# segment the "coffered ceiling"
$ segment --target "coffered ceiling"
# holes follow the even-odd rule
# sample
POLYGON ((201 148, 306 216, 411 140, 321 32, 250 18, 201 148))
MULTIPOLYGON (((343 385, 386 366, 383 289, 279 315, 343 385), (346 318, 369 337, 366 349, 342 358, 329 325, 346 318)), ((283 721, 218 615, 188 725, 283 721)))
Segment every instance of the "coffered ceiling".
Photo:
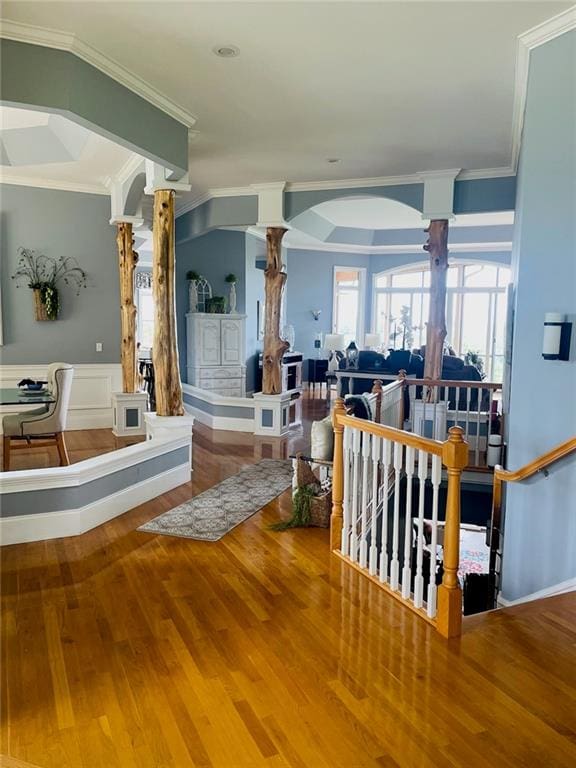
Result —
POLYGON ((295 182, 400 175, 448 168, 479 169, 509 167, 513 164, 513 122, 517 36, 570 6, 567 2, 227 2, 7 2, 1 8, 5 20, 66 32, 134 75, 196 117, 198 134, 190 146, 190 171, 195 194, 216 187, 232 187, 284 179, 295 182), (237 46, 239 56, 220 58, 212 50, 222 46, 237 46))

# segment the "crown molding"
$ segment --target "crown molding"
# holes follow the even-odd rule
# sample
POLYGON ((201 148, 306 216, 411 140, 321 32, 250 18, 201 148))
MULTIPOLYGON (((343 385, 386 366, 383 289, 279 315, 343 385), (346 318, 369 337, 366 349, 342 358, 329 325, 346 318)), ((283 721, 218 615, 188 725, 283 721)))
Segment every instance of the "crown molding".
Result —
POLYGON ((576 5, 519 35, 517 39, 516 66, 512 123, 511 166, 516 173, 518 167, 527 94, 530 52, 536 48, 571 30, 576 29, 576 5))
POLYGON ((104 184, 88 184, 71 181, 47 179, 40 177, 23 177, 13 175, 2 170, 0 173, 0 184, 22 186, 55 190, 62 191, 83 193, 104 195, 108 196, 110 193, 104 184))
POLYGON ((70 52, 95 67, 189 128, 195 125, 197 121, 196 117, 179 105, 161 93, 150 84, 95 48, 79 39, 73 34, 51 29, 8 20, 1 20, 0 27, 0 37, 20 42, 28 43, 70 52))
MULTIPOLYGON (((306 245, 282 245, 287 250, 298 250, 369 255, 375 255, 391 253, 396 254, 423 253, 424 249, 424 243, 417 244, 372 246, 365 246, 337 243, 325 243, 318 240, 318 244, 306 245)), ((508 241, 498 242, 463 243, 449 244, 448 251, 453 254, 459 253, 498 252, 512 250, 512 242, 508 241)), ((245 233, 263 241, 266 239, 265 232, 255 227, 249 227, 245 233)))

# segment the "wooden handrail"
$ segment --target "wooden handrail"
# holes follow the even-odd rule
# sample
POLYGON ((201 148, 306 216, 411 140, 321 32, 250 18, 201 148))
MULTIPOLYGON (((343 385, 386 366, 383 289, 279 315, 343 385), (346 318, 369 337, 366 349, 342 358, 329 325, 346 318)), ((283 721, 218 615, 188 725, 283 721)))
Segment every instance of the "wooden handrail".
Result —
POLYGON ((557 446, 521 468, 515 471, 506 470, 500 465, 496 466, 494 472, 494 480, 498 480, 509 482, 516 482, 526 479, 531 476, 544 469, 551 464, 575 451, 576 451, 576 437, 573 437, 557 446))
POLYGON ((443 442, 436 440, 422 437, 413 433, 350 416, 343 413, 335 408, 333 418, 333 423, 343 427, 348 426, 363 432, 367 432, 376 436, 409 446, 419 450, 423 450, 435 455, 442 456, 443 442))
POLYGON ((489 566, 490 580, 490 589, 494 605, 496 605, 498 585, 496 578, 496 570, 501 542, 502 506, 502 486, 504 482, 519 482, 528 478, 545 469, 551 464, 563 458, 576 451, 576 437, 573 437, 555 447, 517 470, 513 471, 504 469, 501 465, 497 465, 494 470, 492 510, 490 528, 490 562, 489 566))
POLYGON ((502 383, 495 382, 463 380, 435 379, 420 379, 405 377, 399 379, 395 373, 384 372, 380 375, 378 371, 366 372, 360 372, 342 369, 330 373, 337 378, 343 378, 370 379, 382 381, 389 380, 392 384, 396 381, 403 383, 404 386, 433 386, 467 388, 484 388, 496 390, 502 389, 502 383))

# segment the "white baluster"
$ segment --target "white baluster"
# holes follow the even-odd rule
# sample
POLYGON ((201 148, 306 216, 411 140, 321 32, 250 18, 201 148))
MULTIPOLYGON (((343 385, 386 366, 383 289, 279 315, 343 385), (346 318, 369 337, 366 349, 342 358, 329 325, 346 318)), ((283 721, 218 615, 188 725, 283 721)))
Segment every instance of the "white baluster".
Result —
POLYGON ((455 391, 456 396, 455 403, 455 426, 459 426, 459 407, 460 391, 460 387, 457 387, 455 391))
POLYGON ((345 425, 343 439, 344 458, 343 509, 343 521, 341 541, 341 553, 348 556, 349 550, 349 542, 351 523, 351 480, 350 475, 351 467, 350 465, 352 437, 352 429, 345 425))
POLYGON ((419 489, 418 512, 417 547, 416 574, 414 588, 414 602, 416 607, 421 608, 423 604, 424 580, 423 576, 424 520, 425 492, 425 486, 428 473, 428 452, 419 449, 418 456, 418 469, 419 489))
POLYGON ((469 442, 469 424, 470 408, 471 392, 471 388, 467 386, 466 391, 466 403, 465 426, 465 440, 469 442))
POLYGON ((361 481, 362 485, 361 498, 361 531, 359 561, 361 567, 366 569, 367 565, 368 544, 367 546, 368 522, 369 490, 369 477, 371 450, 371 433, 362 433, 362 477, 361 481))
POLYGON ((482 390, 481 388, 477 388, 477 403, 476 426, 476 436, 475 459, 475 466, 479 466, 480 442, 480 428, 481 412, 482 390))
POLYGON ((379 505, 378 501, 379 477, 379 462, 382 449, 381 444, 383 439, 374 435, 372 438, 372 487, 371 524, 370 528, 371 534, 371 541, 369 561, 369 571, 371 575, 375 575, 377 571, 378 561, 377 530, 377 521, 379 505))
POLYGON ((358 555, 358 529, 359 473, 359 467, 361 444, 361 432, 355 428, 353 431, 352 448, 353 463, 352 474, 352 504, 351 525, 349 555, 353 561, 357 561, 358 555))
POLYGON ((436 568, 437 556, 438 526, 438 518, 439 488, 441 480, 442 463, 439 456, 434 455, 432 461, 432 473, 431 473, 433 489, 432 510, 432 524, 430 554, 430 575, 428 588, 427 607, 427 613, 430 618, 436 617, 437 603, 436 568))
POLYGON ((380 547, 380 561, 379 578, 382 583, 388 581, 388 554, 387 550, 388 544, 388 508, 390 485, 391 455, 391 441, 384 439, 382 442, 382 463, 383 481, 381 501, 382 505, 382 521, 380 547))
POLYGON ((412 514, 413 480, 415 460, 415 448, 406 446, 406 493, 405 524, 404 557, 402 575, 402 597, 407 600, 410 596, 411 588, 411 561, 412 539, 412 514))
POLYGON ((393 527, 392 556, 390 571, 390 584, 392 589, 397 590, 399 583, 399 561, 398 557, 399 537, 399 515, 400 493, 400 485, 403 455, 403 445, 400 443, 394 443, 394 469, 395 473, 394 478, 394 504, 393 527))
POLYGON ((436 385, 433 391, 433 422, 432 431, 431 435, 432 439, 444 440, 446 436, 442 435, 437 435, 436 430, 437 430, 436 426, 437 422, 436 418, 437 410, 437 402, 439 394, 439 389, 436 385))

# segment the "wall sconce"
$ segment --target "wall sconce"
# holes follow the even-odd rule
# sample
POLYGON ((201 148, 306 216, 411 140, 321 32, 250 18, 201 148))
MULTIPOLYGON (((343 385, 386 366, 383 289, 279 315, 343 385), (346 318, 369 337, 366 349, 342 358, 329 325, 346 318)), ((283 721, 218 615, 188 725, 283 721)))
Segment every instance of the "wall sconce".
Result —
POLYGON ((316 309, 318 310, 310 310, 313 317, 315 321, 318 321, 321 313, 323 311, 320 309, 316 309))
POLYGON ((559 313, 546 313, 544 323, 544 333, 543 340, 542 357, 547 360, 555 360, 568 361, 569 359, 572 323, 565 320, 565 316, 559 313))

